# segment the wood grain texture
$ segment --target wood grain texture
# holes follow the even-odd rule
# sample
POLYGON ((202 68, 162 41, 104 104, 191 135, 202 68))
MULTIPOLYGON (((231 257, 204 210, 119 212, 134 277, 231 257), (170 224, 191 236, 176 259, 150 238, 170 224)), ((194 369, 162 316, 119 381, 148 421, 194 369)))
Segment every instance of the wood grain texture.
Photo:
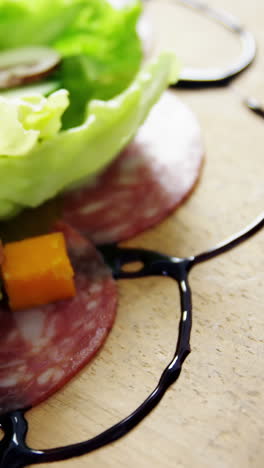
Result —
MULTIPOLYGON (((67 467, 126 468, 262 468, 264 457, 264 428, 263 417, 264 395, 263 364, 264 345, 263 336, 264 319, 263 310, 263 232, 233 251, 194 269, 190 277, 194 293, 194 319, 192 339, 192 353, 188 359, 178 383, 171 388, 158 408, 135 430, 126 437, 112 445, 84 457, 51 465, 55 468, 67 467)), ((173 354, 179 309, 179 301, 175 284, 169 279, 150 278, 141 280, 119 282, 120 300, 118 318, 109 339, 97 358, 68 385, 48 401, 28 413, 30 428, 28 444, 36 448, 46 448, 79 441, 95 435, 132 411, 148 394, 155 385, 160 373, 173 354)), ((194 91, 174 91, 194 111, 202 127, 206 149, 206 160, 200 183, 190 199, 162 224, 125 244, 156 249, 166 253, 183 256, 202 251, 241 229, 255 218, 263 209, 264 189, 263 149, 264 135, 264 121, 242 106, 240 96, 229 88, 194 91)), ((222 64, 232 60, 239 47, 231 35, 178 6, 172 15, 166 8, 164 0, 157 5, 149 4, 148 10, 156 25, 161 28, 163 42, 173 34, 180 55, 193 64, 222 64), (185 45, 180 40, 184 37, 185 45)), ((246 2, 239 0, 209 0, 211 5, 224 8, 239 17, 256 36, 258 43, 258 56, 253 66, 236 80, 235 87, 246 95, 252 95, 264 101, 263 71, 264 65, 264 3, 257 0, 246 2)))

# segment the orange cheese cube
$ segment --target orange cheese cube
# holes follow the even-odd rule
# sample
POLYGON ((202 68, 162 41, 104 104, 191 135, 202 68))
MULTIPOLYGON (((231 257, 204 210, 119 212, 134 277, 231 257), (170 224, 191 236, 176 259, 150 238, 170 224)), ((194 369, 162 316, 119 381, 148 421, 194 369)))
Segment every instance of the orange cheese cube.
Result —
POLYGON ((4 259, 2 265, 2 276, 6 292, 9 298, 9 302, 11 310, 17 310, 50 303, 59 300, 73 297, 76 293, 74 281, 74 273, 68 256, 64 237, 62 233, 54 233, 11 243, 4 245, 4 259))

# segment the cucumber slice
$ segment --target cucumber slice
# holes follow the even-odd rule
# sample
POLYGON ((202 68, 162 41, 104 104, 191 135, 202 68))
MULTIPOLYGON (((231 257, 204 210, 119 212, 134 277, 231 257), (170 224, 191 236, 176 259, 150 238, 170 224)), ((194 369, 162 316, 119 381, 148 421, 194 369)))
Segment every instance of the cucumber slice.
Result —
POLYGON ((35 94, 41 94, 44 96, 46 96, 57 90, 61 88, 60 82, 56 81, 49 81, 45 82, 42 82, 25 86, 0 91, 0 96, 6 97, 9 98, 21 98, 34 95, 35 94))
POLYGON ((0 53, 0 88, 3 89, 16 87, 28 83, 41 80, 55 70, 61 61, 61 57, 59 53, 54 50, 47 47, 25 47, 27 48, 22 48, 6 50, 0 53))

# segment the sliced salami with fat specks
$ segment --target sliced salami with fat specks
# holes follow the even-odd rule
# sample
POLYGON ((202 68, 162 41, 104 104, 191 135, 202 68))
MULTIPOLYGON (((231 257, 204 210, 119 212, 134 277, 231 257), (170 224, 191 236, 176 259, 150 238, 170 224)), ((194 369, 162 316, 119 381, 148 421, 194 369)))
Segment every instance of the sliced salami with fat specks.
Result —
POLYGON ((108 334, 114 322, 117 303, 117 290, 110 271, 92 245, 73 230, 65 225, 61 225, 58 230, 63 231, 65 235, 70 256, 75 272, 77 294, 75 298, 36 308, 13 313, 3 306, 0 306, 0 414, 12 410, 28 407, 39 403, 61 387, 80 369, 90 360, 102 345, 108 334))
POLYGON ((199 176, 203 155, 203 146, 199 127, 191 111, 171 92, 166 92, 156 105, 135 139, 112 165, 99 177, 88 185, 65 195, 63 215, 64 219, 91 239, 97 244, 110 243, 127 239, 159 223, 183 201, 191 191, 199 176))

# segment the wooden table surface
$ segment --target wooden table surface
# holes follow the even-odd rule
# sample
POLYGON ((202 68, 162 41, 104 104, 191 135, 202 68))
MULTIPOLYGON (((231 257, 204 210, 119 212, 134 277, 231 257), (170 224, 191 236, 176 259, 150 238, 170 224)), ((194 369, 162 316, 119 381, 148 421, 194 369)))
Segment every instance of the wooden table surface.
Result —
MULTIPOLYGON (((263 362, 264 350, 263 269, 263 231, 246 243, 228 253, 195 268, 190 278, 193 289, 194 317, 192 337, 192 354, 188 357, 179 381, 170 388, 160 405, 130 434, 112 445, 80 458, 51 465, 55 468, 65 467, 130 468, 264 468, 264 424, 263 419, 264 397, 263 362)), ((264 3, 260 0, 207 0, 210 5, 223 8, 239 17, 255 35, 258 43, 258 56, 252 67, 235 81, 232 87, 213 88, 204 90, 175 90, 176 94, 194 111, 201 125, 206 151, 206 159, 200 183, 189 200, 162 224, 125 244, 155 249, 162 252, 182 256, 200 252, 243 228, 263 210, 264 188, 263 150, 264 140, 264 120, 243 107, 240 95, 252 95, 264 102, 264 3)), ((158 278, 119 282, 120 303, 117 320, 106 344, 94 361, 60 392, 27 414, 30 425, 28 440, 30 446, 42 449, 84 440, 95 435, 129 414, 154 388, 161 372, 172 356, 177 328, 175 309, 180 310, 177 289, 171 280, 158 278)), ((157 41, 162 47, 172 44, 183 62, 191 65, 216 66, 230 63, 239 51, 239 43, 233 35, 185 8, 154 0, 148 3, 147 12, 153 24, 157 41)))

